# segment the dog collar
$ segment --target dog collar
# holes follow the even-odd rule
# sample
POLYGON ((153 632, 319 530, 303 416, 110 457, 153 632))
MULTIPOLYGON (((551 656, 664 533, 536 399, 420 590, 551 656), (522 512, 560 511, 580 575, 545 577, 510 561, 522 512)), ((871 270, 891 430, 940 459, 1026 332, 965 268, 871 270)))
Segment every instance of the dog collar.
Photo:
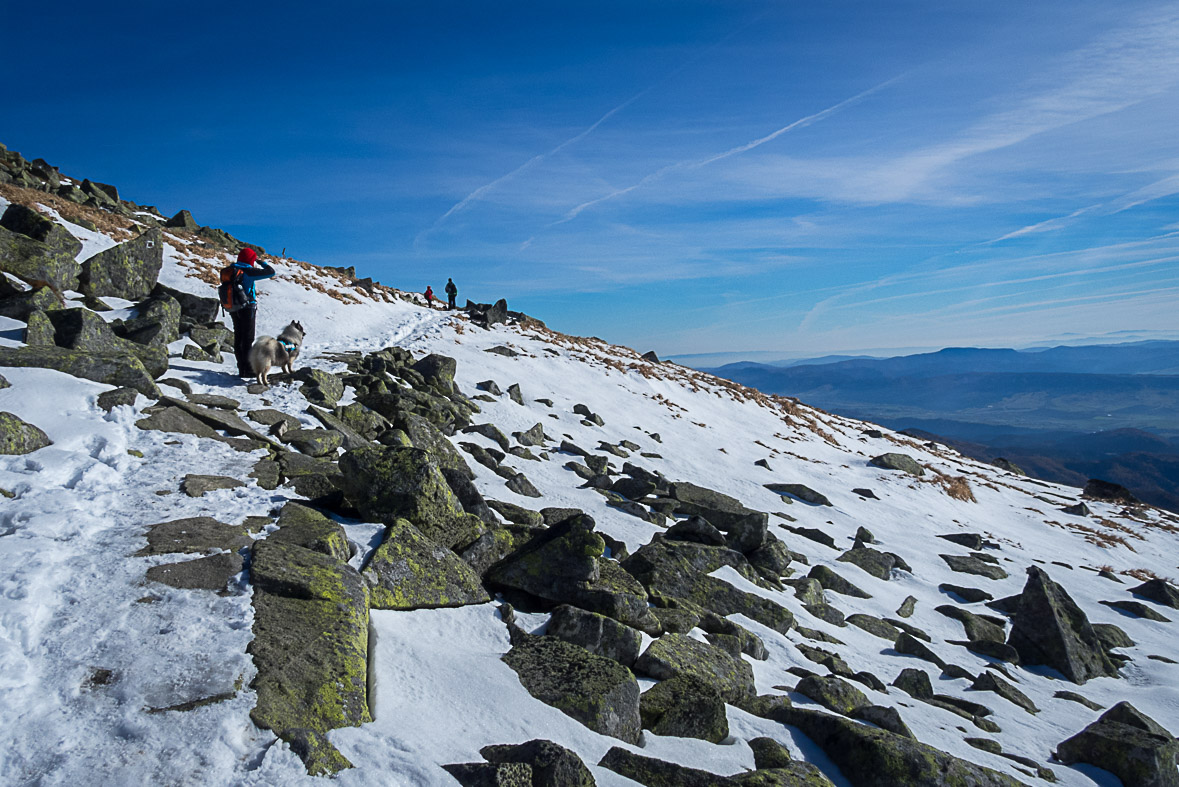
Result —
POLYGON ((288 340, 284 339, 278 339, 279 343, 283 346, 284 350, 289 353, 294 351, 295 347, 293 343, 288 340))

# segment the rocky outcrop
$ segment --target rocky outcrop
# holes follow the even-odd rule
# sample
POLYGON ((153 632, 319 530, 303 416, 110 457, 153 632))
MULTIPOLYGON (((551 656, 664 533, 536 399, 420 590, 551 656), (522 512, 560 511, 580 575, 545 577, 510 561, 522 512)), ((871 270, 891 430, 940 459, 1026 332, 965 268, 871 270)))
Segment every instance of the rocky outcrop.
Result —
POLYGON ((38 283, 49 286, 58 292, 77 289, 81 267, 74 259, 82 247, 80 243, 57 225, 23 206, 12 204, 5 210, 4 218, 0 218, 0 272, 8 273, 30 284, 38 283), (24 233, 24 229, 32 232, 33 236, 24 233), (45 227, 51 223, 55 229, 45 227), (21 227, 15 231, 10 227, 21 227))
POLYGON ((872 458, 869 462, 870 465, 879 468, 899 471, 916 476, 924 475, 924 468, 915 460, 906 454, 894 453, 886 453, 872 458))
POLYGON ((594 787, 595 781, 589 770, 574 752, 548 740, 537 739, 516 745, 496 745, 481 747, 480 754, 489 762, 495 764, 520 763, 531 767, 531 787, 594 787))
POLYGON ((1105 652, 1086 615, 1061 586, 1051 580, 1042 569, 1032 566, 1027 569, 1028 579, 1023 590, 1014 602, 1014 620, 1007 644, 1018 652, 1022 663, 1047 665, 1058 670, 1069 680, 1081 684, 1094 677, 1117 676, 1117 669, 1105 652))
POLYGON ((690 675, 713 687, 727 703, 739 704, 756 693, 751 666, 742 659, 734 657, 721 649, 680 634, 666 634, 654 641, 634 664, 635 673, 665 681, 677 675, 690 675))
POLYGON ((427 538, 407 520, 399 519, 387 526, 382 544, 374 551, 363 573, 370 583, 371 607, 378 609, 409 610, 427 608, 453 607, 486 602, 490 599, 474 570, 452 551, 427 538))
POLYGON ((110 296, 135 301, 145 298, 151 294, 156 284, 163 262, 163 242, 161 229, 151 228, 135 238, 95 254, 82 263, 79 279, 79 289, 84 295, 92 297, 110 296))
POLYGON ((640 710, 643 727, 658 735, 697 738, 718 744, 728 736, 729 729, 724 701, 715 687, 711 683, 693 675, 682 673, 658 683, 640 697, 640 710))
POLYGON ((642 638, 639 631, 605 616, 568 605, 560 605, 554 609, 549 621, 546 634, 580 646, 594 654, 610 658, 628 667, 632 666, 639 654, 642 638))
POLYGON ((1162 726, 1126 702, 1120 702, 1079 733, 1058 745, 1056 755, 1064 764, 1083 763, 1093 765, 1113 773, 1123 784, 1138 787, 1179 787, 1179 771, 1176 767, 1176 757, 1179 753, 1179 742, 1162 726))
POLYGON ((259 726, 270 730, 289 742, 312 775, 329 775, 352 765, 327 741, 326 731, 342 726, 357 726, 371 720, 367 700, 368 601, 366 584, 358 573, 335 556, 292 543, 272 542, 268 539, 256 542, 252 550, 251 579, 254 586, 254 638, 246 650, 252 655, 258 672, 250 686, 257 692, 257 701, 250 718, 259 726))
POLYGON ((347 452, 340 459, 341 485, 347 499, 366 519, 391 525, 401 518, 408 520, 427 537, 441 545, 452 548, 465 546, 475 540, 485 529, 479 518, 465 513, 429 452, 417 448, 398 446, 372 446, 347 452))
POLYGON ((0 455, 20 455, 27 454, 53 444, 46 433, 39 428, 26 422, 12 413, 0 411, 0 455))
POLYGON ((92 353, 53 347, 0 347, 0 367, 28 367, 53 369, 72 376, 117 386, 132 388, 153 399, 160 397, 160 393, 151 374, 147 371, 139 358, 131 354, 115 353, 92 353))
POLYGON ((535 698, 560 710, 592 730, 634 744, 639 741, 641 730, 639 710, 639 686, 632 673, 616 661, 592 654, 582 648, 552 637, 524 636, 502 658, 517 674, 523 687, 535 698))
POLYGON ((901 784, 916 787, 948 787, 952 785, 968 785, 972 787, 1021 787, 1020 782, 1002 773, 965 761, 910 738, 834 715, 800 708, 785 708, 781 713, 783 722, 798 728, 825 752, 846 778, 857 787, 894 787, 901 784))

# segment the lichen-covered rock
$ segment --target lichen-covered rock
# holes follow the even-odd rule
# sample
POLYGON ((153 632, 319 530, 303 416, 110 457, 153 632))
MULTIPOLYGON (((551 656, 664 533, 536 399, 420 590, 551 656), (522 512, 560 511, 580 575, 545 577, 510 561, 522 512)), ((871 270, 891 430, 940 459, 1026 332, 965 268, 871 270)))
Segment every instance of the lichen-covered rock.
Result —
POLYGON ((1064 764, 1086 763, 1111 772, 1121 780, 1122 784, 1138 787, 1179 787, 1179 771, 1176 767, 1176 757, 1179 752, 1179 744, 1166 729, 1126 702, 1120 702, 1079 733, 1063 742, 1057 748, 1057 756, 1064 764))
POLYGON ((981 576, 994 580, 1000 580, 1008 577, 1008 573, 998 566, 973 556, 942 554, 940 556, 953 571, 981 576))
POLYGON ((147 570, 146 575, 147 580, 183 589, 223 590, 231 578, 242 570, 243 564, 242 556, 234 552, 211 555, 193 560, 154 566, 147 570))
POLYGON ((214 429, 182 408, 173 406, 167 406, 136 422, 137 427, 144 430, 151 430, 182 434, 191 434, 199 437, 210 438, 215 437, 217 433, 214 429))
POLYGON ((814 505, 831 506, 832 504, 827 497, 805 485, 798 484, 772 483, 762 485, 767 489, 779 495, 789 495, 803 501, 814 505))
POLYGON ((490 598, 480 582, 478 574, 452 551, 426 537, 408 521, 399 519, 387 526, 383 542, 374 552, 363 572, 370 582, 371 607, 379 609, 409 610, 428 608, 453 607, 487 602, 490 598))
POLYGON ((539 598, 559 603, 568 596, 572 587, 579 584, 584 585, 597 581, 600 577, 599 560, 605 549, 605 543, 599 534, 595 533, 593 519, 584 515, 576 515, 542 532, 491 570, 487 580, 497 587, 523 591, 539 598))
POLYGON ((85 308, 72 308, 51 311, 46 314, 54 329, 53 342, 56 346, 90 353, 105 354, 129 354, 137 356, 149 374, 156 378, 161 376, 168 370, 168 353, 165 347, 149 347, 119 337, 101 316, 85 308))
MULTIPOLYGON (((0 226, 0 272, 9 273, 26 282, 43 282, 59 292, 77 289, 81 268, 74 259, 82 245, 71 237, 72 245, 59 235, 53 235, 62 243, 50 244, 0 226)), ((17 206, 13 204, 6 210, 6 214, 17 206)))
POLYGON ((984 670, 974 681, 969 689, 977 691, 990 691, 1017 705, 1030 713, 1038 713, 1039 709, 1029 697, 1001 678, 988 670, 984 670))
POLYGON ((1179 609, 1179 591, 1164 579, 1156 578, 1145 582, 1138 586, 1130 589, 1131 593, 1163 605, 1179 609))
POLYGON ((634 744, 638 743, 641 732, 638 683, 629 670, 613 660, 591 654, 584 649, 553 637, 539 637, 525 636, 502 658, 517 674, 521 683, 533 697, 560 710, 592 730, 634 744))
POLYGON ((32 424, 26 422, 12 413, 0 411, 0 455, 24 455, 51 445, 52 442, 44 431, 32 424))
POLYGON ((881 619, 862 613, 858 613, 847 616, 846 621, 880 638, 894 642, 901 632, 894 626, 881 619))
POLYGON ((798 728, 827 754, 848 781, 858 787, 952 787, 1022 787, 1020 782, 1004 774, 966 761, 910 738, 827 713, 793 707, 783 710, 784 722, 798 728))
POLYGON ((533 776, 531 766, 525 763, 456 763, 441 765, 462 787, 533 787, 533 776))
POLYGON ((344 385, 339 377, 323 370, 310 367, 302 367, 293 374, 295 379, 302 381, 300 393, 311 403, 327 407, 334 407, 344 393, 344 385))
POLYGON ((639 654, 642 638, 639 631, 606 616, 567 605, 559 605, 553 611, 545 634, 580 646, 592 653, 612 659, 628 667, 632 666, 639 654))
POLYGON ((535 498, 543 497, 540 492, 523 473, 517 472, 510 477, 505 485, 510 490, 523 496, 535 498))
POLYGON ((43 368, 53 369, 72 376, 112 385, 130 387, 156 400, 161 394, 153 379, 138 357, 129 354, 115 353, 93 353, 52 347, 0 347, 0 367, 43 368))
POLYGON ((876 578, 887 580, 891 578, 891 572, 896 565, 896 557, 888 553, 866 547, 858 547, 847 551, 838 557, 837 561, 852 563, 876 578))
MULTIPOLYGON (((230 334, 223 326, 205 327, 217 321, 220 311, 220 303, 216 297, 203 297, 157 283, 150 293, 152 297, 167 296, 177 301, 181 308, 181 327, 194 329, 191 335, 194 341, 203 346, 207 346, 211 342, 225 343, 230 334)), ((233 347, 230 340, 226 349, 233 347)))
POLYGON ((474 478, 474 475, 460 453, 435 425, 427 419, 412 413, 406 413, 398 418, 394 425, 405 432, 413 446, 426 452, 440 468, 452 470, 462 474, 468 478, 474 478))
POLYGON ((577 754, 553 742, 542 739, 535 739, 516 745, 493 745, 480 748, 480 753, 489 763, 524 763, 531 767, 532 774, 531 787, 594 787, 595 783, 593 776, 577 754))
POLYGON ((536 527, 544 526, 544 516, 539 512, 524 508, 513 503, 494 500, 488 500, 486 504, 509 522, 536 527))
POLYGON ((1018 598, 1013 625, 1007 644, 1017 651, 1023 664, 1043 664, 1057 669, 1069 680, 1081 684, 1094 677, 1117 676, 1117 669, 1104 650, 1086 615, 1061 586, 1051 580, 1042 569, 1032 566, 1027 569, 1028 579, 1018 598))
POLYGON ((231 489, 244 486, 243 482, 231 477, 194 474, 186 474, 183 479, 180 486, 181 490, 190 497, 201 497, 210 492, 225 489, 231 489))
POLYGON ((951 605, 940 605, 934 609, 941 614, 954 619, 962 623, 967 637, 971 641, 989 640, 996 642, 1006 642, 1006 633, 1003 625, 994 621, 965 609, 951 605))
POLYGON ((204 516, 170 521, 149 525, 146 535, 148 544, 135 554, 141 556, 175 553, 205 553, 225 550, 233 552, 250 545, 252 541, 247 534, 247 528, 243 525, 234 526, 222 523, 211 517, 204 516))
POLYGON ((856 709, 873 704, 864 694, 849 683, 835 676, 821 676, 814 675, 803 678, 798 684, 795 690, 833 711, 845 715, 851 715, 856 709))
POLYGON ((301 428, 285 431, 281 437, 282 441, 304 454, 315 457, 334 456, 339 448, 343 445, 343 436, 338 432, 326 429, 308 429, 301 428))
POLYGON ((916 476, 924 475, 924 468, 915 460, 906 454, 894 453, 886 453, 872 458, 868 463, 873 466, 884 469, 896 470, 916 476))
POLYGON ((872 598, 872 596, 845 579, 829 567, 821 565, 815 565, 809 573, 808 577, 817 580, 824 589, 848 596, 862 598, 872 598))
POLYGON ((731 567, 755 584, 762 580, 741 553, 724 547, 657 538, 623 560, 621 566, 652 594, 683 599, 723 616, 740 613, 781 633, 789 631, 794 625, 793 615, 783 607, 765 598, 739 589, 728 583, 709 574, 724 566, 731 567))
POLYGON ((79 279, 79 289, 84 295, 96 297, 111 296, 135 301, 148 297, 154 289, 162 266, 163 256, 162 231, 158 228, 151 228, 135 238, 95 254, 82 263, 79 279))
POLYGON ((292 544, 327 555, 342 563, 349 560, 351 552, 346 533, 341 525, 314 509, 294 502, 284 504, 277 521, 279 530, 268 535, 267 540, 272 544, 292 544))
POLYGON ((254 587, 254 639, 247 648, 258 671, 251 685, 258 697, 250 719, 289 741, 313 775, 328 775, 351 765, 327 740, 325 732, 338 727, 357 726, 371 720, 367 702, 368 602, 365 582, 354 569, 330 556, 293 544, 269 543, 269 539, 255 542, 250 574, 254 587))
POLYGON ((752 670, 749 664, 742 659, 733 657, 721 649, 686 636, 677 634, 666 634, 652 642, 635 663, 634 672, 660 680, 666 680, 676 675, 683 674, 694 676, 714 687, 726 702, 736 704, 756 694, 752 670))
POLYGON ((716 787, 729 784, 726 777, 653 758, 635 754, 619 747, 612 747, 597 764, 647 787, 716 787))
POLYGON ((640 697, 640 710, 643 727, 658 735, 696 738, 719 744, 729 733, 725 704, 714 686, 696 676, 682 673, 658 683, 640 697))
POLYGON ((120 336, 138 344, 165 347, 179 338, 181 308, 178 302, 162 292, 158 292, 146 300, 138 304, 136 316, 120 324, 114 323, 115 332, 120 336))
POLYGON ((465 546, 475 540, 486 528, 478 518, 464 512, 432 457, 422 449, 399 446, 372 446, 347 452, 339 459, 340 485, 350 503, 368 520, 391 524, 400 518, 407 519, 425 535, 443 546, 452 548, 465 546))

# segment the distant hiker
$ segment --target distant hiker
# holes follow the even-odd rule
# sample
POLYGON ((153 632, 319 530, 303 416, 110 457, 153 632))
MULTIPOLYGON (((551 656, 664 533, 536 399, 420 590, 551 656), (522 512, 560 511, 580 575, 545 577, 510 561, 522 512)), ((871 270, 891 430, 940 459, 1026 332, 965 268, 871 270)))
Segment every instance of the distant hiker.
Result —
POLYGON ((451 278, 448 278, 448 282, 445 288, 445 291, 448 297, 448 310, 454 310, 456 307, 457 287, 451 278))
POLYGON ((441 303, 440 299, 437 299, 432 290, 432 287, 428 285, 424 293, 428 307, 432 309, 434 308, 433 304, 436 302, 441 303))
POLYGON ((249 247, 240 249, 236 262, 224 269, 222 273, 222 281, 225 282, 227 273, 231 278, 230 291, 236 290, 245 296, 239 302, 226 306, 226 297, 222 296, 222 303, 230 313, 234 331, 234 352, 239 370, 239 375, 243 377, 253 377, 254 373, 250 361, 249 354, 255 339, 255 332, 257 308, 257 297, 255 282, 259 280, 274 277, 276 272, 272 266, 263 261, 259 270, 256 266, 258 259, 256 252, 249 247))

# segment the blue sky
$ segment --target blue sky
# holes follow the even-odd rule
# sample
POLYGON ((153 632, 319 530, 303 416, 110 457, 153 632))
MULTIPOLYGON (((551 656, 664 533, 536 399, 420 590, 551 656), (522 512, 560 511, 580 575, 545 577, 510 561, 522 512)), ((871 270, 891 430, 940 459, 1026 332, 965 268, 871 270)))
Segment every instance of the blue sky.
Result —
POLYGON ((392 287, 420 290, 455 277, 462 298, 508 301, 562 331, 600 337, 664 355, 748 350, 783 357, 894 348, 1024 345, 1067 335, 1179 330, 1179 2, 834 2, 352 3, 327 4, 18 4, 6 9, 0 142, 77 175, 117 184, 124 197, 171 212, 187 207, 199 221, 306 261, 355 267, 392 287))

